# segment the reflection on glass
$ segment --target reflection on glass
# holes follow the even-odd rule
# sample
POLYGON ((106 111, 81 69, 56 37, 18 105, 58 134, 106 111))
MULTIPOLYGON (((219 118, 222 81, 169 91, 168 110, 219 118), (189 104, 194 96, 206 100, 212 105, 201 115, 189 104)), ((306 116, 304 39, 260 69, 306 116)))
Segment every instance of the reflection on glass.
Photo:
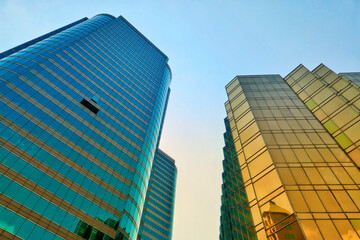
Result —
POLYGON ((267 150, 260 155, 256 157, 253 161, 248 164, 251 176, 252 178, 261 172, 273 163, 269 154, 267 150))
POLYGON ((264 211, 262 215, 268 237, 268 239, 274 240, 291 239, 304 239, 303 235, 298 224, 294 214, 282 207, 278 205, 273 201, 271 201, 264 206, 268 206, 268 210, 264 211))
POLYGON ((257 197, 259 200, 266 196, 275 190, 281 187, 283 185, 282 184, 278 175, 276 171, 274 170, 272 170, 272 171, 254 183, 254 186, 257 197))
POLYGON ((341 235, 341 238, 345 240, 359 239, 359 237, 354 230, 351 225, 349 221, 347 220, 335 220, 333 221, 337 229, 341 235))
POLYGON ((316 222, 324 239, 341 239, 341 238, 336 229, 334 225, 331 220, 316 220, 316 222))
MULTIPOLYGON (((85 222, 80 220, 78 223, 74 232, 78 235, 85 239, 90 240, 114 240, 102 232, 90 225, 85 222)), ((117 221, 111 218, 108 218, 105 222, 100 219, 101 218, 95 218, 98 220, 102 222, 112 228, 116 230, 118 230, 117 229, 119 225, 119 221, 117 221)))
POLYGON ((354 220, 350 220, 351 223, 354 228, 359 235, 360 235, 360 220, 358 219, 354 220))

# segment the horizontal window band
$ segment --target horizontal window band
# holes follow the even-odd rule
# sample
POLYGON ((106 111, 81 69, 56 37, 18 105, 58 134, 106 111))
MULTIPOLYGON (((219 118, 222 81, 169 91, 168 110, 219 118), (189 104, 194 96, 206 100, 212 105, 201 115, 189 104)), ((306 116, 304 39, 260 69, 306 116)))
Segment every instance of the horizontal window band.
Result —
POLYGON ((0 227, 0 236, 4 237, 5 239, 18 240, 22 240, 22 238, 20 238, 17 236, 11 233, 0 227))
MULTIPOLYGON (((69 147, 101 168, 105 171, 114 176, 119 180, 129 186, 132 182, 117 172, 112 168, 93 156, 71 141, 58 133, 54 129, 49 128, 40 121, 31 115, 24 111, 22 111, 17 107, 17 112, 39 127, 44 131, 53 136, 60 141, 67 144, 69 147)), ((26 135, 29 140, 35 141, 39 141, 44 142, 31 134, 29 136, 27 131, 21 128, 16 124, 5 118, 0 115, 0 118, 3 123, 12 128, 20 133, 24 136, 26 135)), ((128 169, 129 172, 133 169, 128 169)), ((54 148, 49 146, 49 148, 54 148)))
MULTIPOLYGON (((38 160, 29 155, 13 145, 7 142, 0 138, 0 143, 3 147, 17 156, 21 156, 22 160, 30 164, 34 167, 48 176, 54 179, 68 188, 79 194, 86 199, 107 211, 115 215, 120 218, 123 213, 117 209, 83 188, 62 175, 59 174, 55 171, 47 166, 43 164, 38 160)), ((17 177, 11 179, 15 180, 20 179, 22 176, 16 173, 12 170, 4 165, 7 170, 5 174, 9 172, 13 172, 13 175, 17 177)))
POLYGON ((156 229, 149 225, 148 223, 144 222, 143 221, 143 226, 147 227, 148 228, 156 233, 162 237, 164 237, 165 239, 169 238, 167 236, 160 232, 156 229))
POLYGON ((165 226, 160 222, 153 218, 155 216, 150 216, 147 214, 146 213, 145 218, 146 220, 143 222, 150 222, 158 227, 162 228, 165 232, 168 232, 169 230, 170 229, 166 226, 165 226))
MULTIPOLYGON (((69 139, 60 134, 56 131, 45 124, 34 116, 28 112, 19 107, 14 103, 4 97, 2 97, 1 101, 13 109, 16 109, 17 113, 25 117, 31 121, 36 125, 40 127, 45 131, 52 135, 58 139, 63 142, 67 142, 68 145, 74 149, 79 149, 81 153, 84 149, 77 147, 76 143, 68 142, 69 139)), ((85 135, 82 135, 81 132, 67 122, 65 120, 62 125, 67 128, 80 137, 84 140, 91 144, 99 150, 115 161, 119 164, 127 169, 132 172, 136 171, 133 167, 121 160, 106 149, 105 149, 100 145, 85 135)), ((46 108, 39 106, 41 110, 48 114, 52 117, 56 117, 57 115, 51 112, 46 108)))
POLYGON ((160 209, 159 207, 148 201, 145 203, 149 205, 158 211, 162 214, 163 214, 168 217, 169 217, 169 218, 173 216, 169 213, 171 211, 166 210, 166 213, 165 210, 160 209))
MULTIPOLYGON (((155 101, 155 99, 142 89, 140 87, 141 93, 141 95, 138 91, 131 87, 127 82, 128 81, 131 82, 131 80, 126 77, 127 79, 126 78, 127 81, 122 81, 122 79, 118 77, 118 81, 119 80, 133 91, 143 98, 143 100, 147 102, 151 105, 150 101, 147 100, 142 94, 144 94, 153 101, 155 101)), ((151 91, 147 86, 151 87, 151 84, 147 83, 146 85, 141 82, 137 81, 139 83, 154 95, 157 95, 152 91, 156 90, 154 87, 151 91)), ((111 63, 107 62, 113 69, 121 68, 129 74, 131 74, 122 67, 124 66, 120 64, 119 63, 117 67, 113 66, 111 63)), ((105 54, 106 56, 110 58, 107 54, 103 52, 103 50, 99 48, 97 44, 92 43, 91 40, 89 40, 92 44, 105 54)), ((107 67, 103 64, 102 65, 107 71, 111 72, 114 76, 118 75, 113 72, 107 67)), ((83 50, 85 52, 90 55, 85 48, 81 48, 80 44, 76 44, 76 46, 83 50)), ((97 54, 97 55, 105 61, 107 61, 101 55, 97 54)), ((84 42, 82 43, 90 49, 89 45, 84 42)), ((98 43, 104 47, 102 48, 106 48, 104 45, 99 42, 98 43)), ((127 90, 121 89, 123 90, 130 94, 127 90)), ((144 105, 144 107, 148 109, 150 111, 148 107, 144 105)), ((141 79, 145 82, 148 82, 144 79, 141 79)), ((139 78, 136 78, 133 75, 134 79, 137 79, 139 78)), ((121 84, 115 84, 119 86, 121 84)), ((119 70, 117 72, 121 73, 119 70)), ((116 55, 113 56, 117 57, 116 55)), ((121 63, 125 64, 124 62, 121 63)), ((75 50, 72 48, 71 48, 71 49, 75 50)), ((122 61, 119 59, 118 59, 118 60, 122 61)))
POLYGON ((75 234, 56 224, 44 217, 16 202, 9 198, 4 195, 0 195, 0 205, 1 205, 19 215, 26 219, 27 219, 35 223, 45 229, 65 239, 83 240, 84 239, 75 234))
MULTIPOLYGON (((84 168, 61 153, 30 133, 21 128, 14 123, 12 123, 6 119, 2 119, 0 115, 0 120, 16 132, 22 136, 30 141, 38 146, 42 146, 40 148, 49 153, 67 165, 80 173, 84 176, 88 176, 89 179, 105 189, 109 189, 114 195, 121 199, 125 201, 127 197, 121 192, 111 185, 94 174, 94 173, 90 172, 84 168)), ((122 182, 130 187, 130 181, 126 182, 122 182)))
MULTIPOLYGON (((82 211, 62 199, 55 196, 28 179, 22 176, 15 179, 19 181, 12 181, 13 172, 5 170, 4 177, 0 179, 1 183, 4 184, 1 188, 4 195, 23 206, 39 214, 69 231, 73 232, 75 228, 75 224, 81 222, 79 216, 84 215, 82 211), (16 188, 16 192, 12 189, 9 187, 16 188), (22 192, 21 196, 17 192, 22 192), (52 214, 56 211, 56 215, 52 214), (36 188, 36 191, 32 190, 36 188)), ((95 219, 85 214, 85 218, 88 222, 92 223, 95 219)), ((96 222, 94 222, 105 230, 110 230, 96 222)), ((0 164, 2 173, 4 167, 0 164)))

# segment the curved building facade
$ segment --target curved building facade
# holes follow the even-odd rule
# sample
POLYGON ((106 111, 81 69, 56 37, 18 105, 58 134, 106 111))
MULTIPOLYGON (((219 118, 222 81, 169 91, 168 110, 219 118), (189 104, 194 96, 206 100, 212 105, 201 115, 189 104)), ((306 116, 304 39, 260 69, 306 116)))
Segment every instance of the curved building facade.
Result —
POLYGON ((26 239, 136 239, 140 223, 147 188, 166 104, 171 78, 171 73, 166 56, 127 21, 121 16, 117 18, 106 14, 101 14, 89 19, 85 18, 0 54, 0 189, 0 235, 26 239))
POLYGON ((176 187, 177 171, 174 160, 160 149, 157 149, 156 152, 153 165, 144 207, 139 234, 139 240, 172 240, 172 232, 174 211, 175 191, 176 187))

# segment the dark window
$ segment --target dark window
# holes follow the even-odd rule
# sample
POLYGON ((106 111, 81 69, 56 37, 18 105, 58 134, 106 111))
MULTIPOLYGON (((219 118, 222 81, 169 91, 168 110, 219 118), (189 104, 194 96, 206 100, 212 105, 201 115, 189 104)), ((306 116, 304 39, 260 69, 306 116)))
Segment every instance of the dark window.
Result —
POLYGON ((98 114, 96 113, 100 110, 98 108, 91 103, 85 99, 84 98, 81 102, 81 104, 82 104, 86 107, 91 111, 96 114, 98 114))

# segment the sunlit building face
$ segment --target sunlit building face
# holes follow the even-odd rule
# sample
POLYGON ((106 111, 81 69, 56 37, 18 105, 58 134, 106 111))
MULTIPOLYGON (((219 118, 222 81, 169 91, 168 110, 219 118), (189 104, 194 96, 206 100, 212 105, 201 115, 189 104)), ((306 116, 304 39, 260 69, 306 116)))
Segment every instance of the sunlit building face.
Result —
POLYGON ((360 119, 359 115, 360 109, 360 73, 348 73, 336 74, 324 65, 321 64, 311 72, 302 65, 299 66, 285 78, 286 81, 327 130, 358 167, 360 167, 360 119))
MULTIPOLYGON (((224 168, 223 179, 240 176, 242 180, 239 184, 238 189, 245 189, 247 204, 242 204, 244 209, 249 208, 251 214, 245 214, 240 207, 236 215, 251 216, 251 223, 244 224, 248 232, 239 239, 358 239, 360 232, 360 173, 353 156, 359 156, 350 152, 356 151, 360 133, 360 129, 355 127, 352 131, 345 132, 356 124, 359 119, 359 110, 350 116, 344 114, 349 119, 334 132, 330 132, 324 123, 335 117, 334 110, 326 114, 331 115, 319 120, 315 111, 320 112, 322 102, 314 101, 318 105, 314 108, 309 102, 309 97, 311 93, 303 94, 299 87, 293 90, 290 86, 309 85, 296 80, 305 75, 305 71, 298 72, 304 67, 300 66, 284 79, 278 75, 236 76, 226 87, 229 100, 225 103, 228 123, 227 134, 231 134, 236 156, 231 162, 241 171, 231 172, 224 168), (349 138, 352 143, 345 146, 341 140, 341 134, 349 138), (249 233, 255 232, 256 237, 252 237, 249 233)), ((360 95, 352 97, 353 102, 336 107, 337 113, 353 106, 360 95)), ((313 92, 318 93, 320 98, 321 92, 326 88, 314 83, 320 79, 314 78, 313 92)), ((353 92, 356 85, 352 84, 339 93, 334 93, 333 99, 343 97, 339 96, 348 90, 353 92)), ((223 191, 222 200, 230 198, 233 191, 223 191)), ((221 228, 225 229, 229 225, 229 221, 221 221, 221 228)), ((225 231, 221 233, 220 239, 230 239, 225 231)), ((321 65, 313 71, 320 72, 325 67, 321 65)), ((230 212, 222 208, 222 217, 230 212)), ((232 224, 239 219, 235 216, 232 224)), ((229 161, 226 154, 224 161, 229 161)), ((327 68, 326 74, 330 73, 327 68)))

